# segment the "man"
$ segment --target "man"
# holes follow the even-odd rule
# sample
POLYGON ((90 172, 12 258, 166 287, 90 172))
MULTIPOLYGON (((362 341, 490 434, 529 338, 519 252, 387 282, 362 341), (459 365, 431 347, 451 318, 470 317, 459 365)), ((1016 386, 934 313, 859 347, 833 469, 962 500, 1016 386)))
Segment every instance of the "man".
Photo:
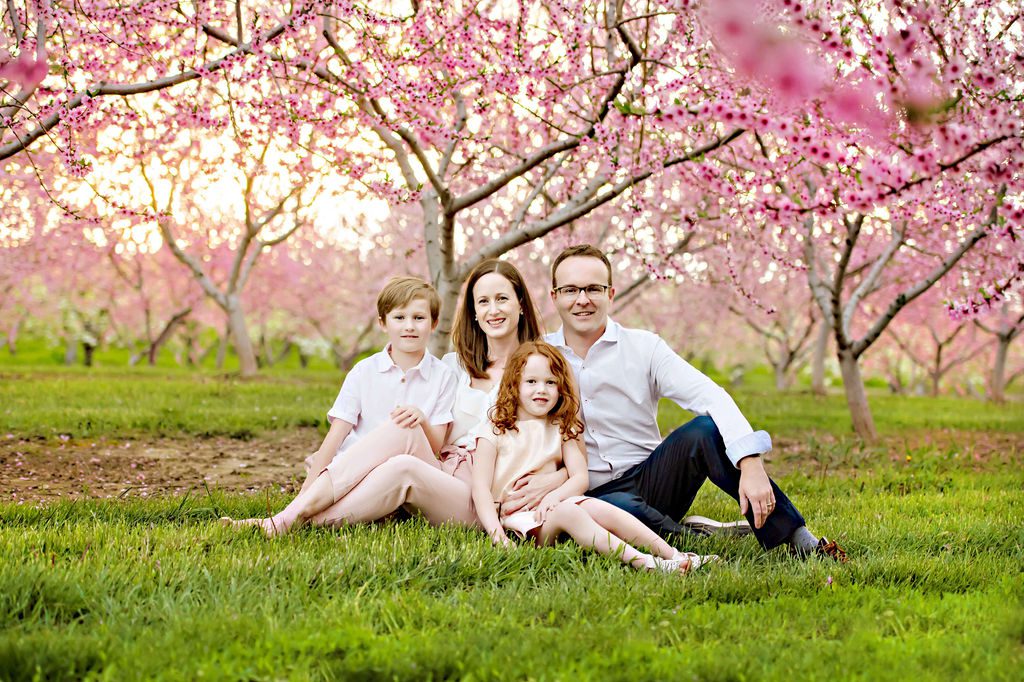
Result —
POLYGON ((817 552, 844 559, 841 548, 810 533, 800 513, 767 474, 760 456, 771 449, 771 438, 765 431, 754 431, 729 394, 681 358, 655 333, 622 327, 607 316, 615 294, 609 258, 591 245, 576 245, 562 251, 552 265, 552 299, 564 326, 559 330, 544 339, 561 350, 573 367, 581 395, 591 488, 587 493, 628 510, 658 532, 682 532, 677 522, 689 508, 706 479, 739 501, 740 510, 752 525, 754 535, 766 550, 787 542, 800 557, 817 552), (658 402, 662 396, 699 415, 662 441, 656 419, 658 402))

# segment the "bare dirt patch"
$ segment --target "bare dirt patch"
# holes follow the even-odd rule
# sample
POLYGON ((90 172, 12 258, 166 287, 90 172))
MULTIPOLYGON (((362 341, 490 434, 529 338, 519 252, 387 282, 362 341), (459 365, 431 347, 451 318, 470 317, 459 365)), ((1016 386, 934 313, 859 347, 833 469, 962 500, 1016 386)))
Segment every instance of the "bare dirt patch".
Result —
POLYGON ((242 440, 225 437, 204 438, 72 439, 67 440, 0 438, 0 489, 3 501, 54 501, 62 499, 116 497, 127 494, 142 496, 184 493, 190 489, 203 489, 204 485, 224 491, 234 492, 264 490, 269 486, 290 490, 304 478, 303 459, 317 447, 321 439, 315 429, 300 429, 293 432, 274 434, 250 440, 242 440))
MULTIPOLYGON (((179 494, 208 487, 227 492, 256 492, 269 488, 294 492, 304 476, 303 459, 319 445, 322 436, 310 428, 240 440, 226 437, 203 438, 71 439, 20 439, 14 436, 0 437, 0 499, 7 501, 44 502, 65 499, 179 494)), ((934 431, 887 437, 878 444, 867 446, 829 436, 776 439, 775 448, 766 458, 770 472, 780 476, 798 471, 835 475, 870 462, 910 463, 917 456, 951 456, 966 467, 985 468, 998 463, 1015 465, 1024 451, 1023 434, 934 431)))

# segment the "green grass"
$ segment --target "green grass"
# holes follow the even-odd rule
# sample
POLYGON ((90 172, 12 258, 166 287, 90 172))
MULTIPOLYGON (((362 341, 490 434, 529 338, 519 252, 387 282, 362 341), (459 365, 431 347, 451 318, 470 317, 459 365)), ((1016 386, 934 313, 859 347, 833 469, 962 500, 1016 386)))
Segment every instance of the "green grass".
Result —
MULTIPOLYGON (((998 407, 967 400, 871 396, 883 443, 866 449, 852 439, 841 395, 822 400, 798 392, 781 396, 753 382, 733 392, 752 424, 803 445, 774 452, 782 484, 816 530, 837 538, 851 553, 850 564, 793 560, 783 550, 764 554, 752 539, 687 541, 685 548, 722 554, 723 562, 686 578, 636 573, 575 547, 494 549, 480 533, 454 528, 431 528, 416 520, 342 529, 304 529, 274 542, 218 526, 219 515, 256 515, 281 506, 287 498, 201 492, 174 498, 63 502, 43 506, 0 504, 0 680, 125 679, 623 679, 797 680, 802 679, 1017 679, 1024 657, 1024 480, 1015 439, 1024 427, 1018 405, 998 407), (969 440, 995 433, 1010 444, 1007 450, 971 458, 969 440), (930 434, 940 428, 964 447, 900 441, 902 433, 930 434)), ((322 423, 342 378, 332 370, 277 369, 249 382, 209 370, 108 366, 89 369, 7 365, 0 372, 0 431, 21 437, 166 435, 184 438, 212 434, 248 437, 322 423)), ((735 503, 715 490, 703 490, 694 511, 719 518, 736 518, 735 503)), ((666 431, 686 418, 683 411, 664 403, 660 418, 666 431)))
MULTIPOLYGON (((96 367, 62 367, 62 349, 47 346, 42 340, 27 339, 20 342, 18 355, 11 356, 6 347, 0 347, 0 430, 26 437, 50 437, 60 434, 76 437, 158 435, 224 435, 242 438, 298 426, 326 427, 325 415, 339 390, 343 374, 318 358, 306 369, 299 369, 295 352, 249 381, 237 378, 235 358, 229 354, 225 370, 216 370, 210 357, 199 370, 177 367, 168 351, 158 356, 158 366, 128 366, 128 350, 104 347, 96 353, 96 367)), ((869 389, 870 403, 880 434, 936 430, 1024 433, 1024 413, 1017 393, 1007 405, 995 405, 974 399, 893 396, 881 388, 869 389)), ((770 372, 762 366, 746 371, 742 385, 729 390, 755 428, 767 430, 774 435, 801 436, 811 432, 843 437, 853 432, 841 386, 826 398, 819 398, 799 389, 781 395, 773 387, 770 372)), ((659 419, 664 432, 687 419, 688 414, 669 401, 662 402, 659 419)), ((710 376, 721 383, 726 379, 709 366, 710 376)))
MULTIPOLYGON (((230 374, 153 368, 91 368, 0 369, 0 430, 26 437, 69 435, 74 437, 131 436, 142 434, 197 436, 214 435, 245 437, 300 426, 326 426, 325 416, 340 387, 342 374, 333 370, 278 370, 244 381, 230 374)), ((992 405, 975 400, 955 398, 907 398, 876 393, 870 399, 880 433, 891 434, 912 430, 943 429, 1021 433, 1024 427, 1020 404, 992 405)), ((852 430, 843 395, 834 394, 824 399, 798 392, 781 395, 772 389, 741 387, 731 393, 752 424, 775 435, 796 435, 811 431, 845 437, 852 430)), ((660 420, 664 431, 686 420, 686 413, 669 401, 663 401, 660 420)))
MULTIPOLYGON (((567 544, 547 549, 497 550, 478 533, 409 521, 331 531, 309 528, 275 541, 221 528, 214 520, 220 514, 256 514, 285 500, 218 495, 174 499, 63 503, 42 508, 0 504, 0 677, 7 679, 400 679, 892 679, 1015 679, 1024 658, 1023 532, 1014 520, 1024 516, 1020 471, 1009 468, 969 474, 952 461, 918 455, 919 464, 902 463, 842 477, 790 476, 783 483, 817 527, 836 532, 853 557, 849 564, 793 560, 783 552, 762 553, 753 540, 704 539, 688 547, 722 554, 723 563, 688 577, 640 574, 567 544)), ((697 500, 700 511, 722 517, 734 516, 733 503, 708 490, 697 500)))
MULTIPOLYGON (((0 345, 0 367, 15 369, 64 369, 65 350, 63 346, 51 344, 47 339, 30 336, 20 338, 17 344, 16 353, 12 354, 6 345, 0 345)), ((178 364, 173 353, 166 347, 157 354, 154 369, 179 372, 206 371, 237 372, 239 367, 238 361, 233 349, 229 346, 222 369, 216 368, 216 352, 209 353, 196 368, 183 367, 178 364)), ((104 344, 94 352, 93 359, 94 368, 118 370, 128 368, 132 353, 130 349, 104 344)), ((262 372, 274 374, 300 369, 298 353, 293 349, 289 354, 271 367, 263 368, 262 372)), ((334 367, 327 359, 314 356, 310 358, 308 370, 316 371, 330 371, 334 367)), ((70 369, 90 369, 83 366, 83 355, 80 348, 76 362, 70 369)), ((203 336, 202 344, 210 344, 216 340, 211 331, 203 336)), ((143 370, 148 367, 144 358, 136 367, 143 370)), ((275 343, 272 350, 276 353, 281 349, 275 343)))
POLYGON ((150 435, 223 435, 242 437, 300 426, 324 426, 327 412, 340 388, 342 375, 337 372, 296 372, 265 376, 243 381, 231 375, 146 368, 120 369, 94 368, 0 371, 0 429, 26 437, 64 434, 76 437, 150 435))

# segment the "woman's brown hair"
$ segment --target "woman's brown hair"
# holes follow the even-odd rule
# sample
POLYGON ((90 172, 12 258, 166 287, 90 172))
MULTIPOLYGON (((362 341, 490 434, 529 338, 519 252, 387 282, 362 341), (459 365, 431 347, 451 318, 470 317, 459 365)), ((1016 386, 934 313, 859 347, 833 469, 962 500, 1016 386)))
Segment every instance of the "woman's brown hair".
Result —
POLYGON ((559 397, 554 407, 548 415, 548 419, 558 425, 564 441, 575 439, 582 431, 584 426, 579 416, 580 405, 571 368, 561 353, 553 346, 542 341, 529 341, 522 344, 512 355, 504 371, 496 402, 489 414, 495 434, 501 434, 511 430, 518 430, 516 425, 519 406, 519 386, 526 362, 531 355, 539 355, 547 359, 558 386, 559 397))
POLYGON ((509 263, 495 259, 489 259, 482 262, 473 269, 467 278, 462 303, 457 309, 452 332, 452 341, 456 352, 462 365, 472 378, 482 379, 487 378, 488 361, 487 356, 487 338, 475 318, 475 308, 473 290, 478 280, 486 274, 495 273, 509 281, 521 308, 517 331, 519 343, 539 339, 541 332, 538 314, 522 276, 516 267, 509 263))

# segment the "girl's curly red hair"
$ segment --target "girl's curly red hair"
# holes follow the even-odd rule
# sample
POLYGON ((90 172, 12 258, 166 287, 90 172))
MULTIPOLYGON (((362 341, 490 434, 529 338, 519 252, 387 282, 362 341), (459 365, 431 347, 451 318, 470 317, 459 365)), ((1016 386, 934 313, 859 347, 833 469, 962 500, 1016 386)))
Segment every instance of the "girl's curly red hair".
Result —
POLYGON ((539 355, 547 359, 552 373, 556 380, 559 393, 558 400, 548 416, 549 421, 557 424, 564 440, 573 440, 581 434, 584 426, 579 414, 580 405, 571 368, 561 353, 553 346, 542 341, 529 341, 520 345, 510 358, 505 368, 495 404, 489 414, 495 434, 501 434, 511 430, 518 430, 516 425, 519 406, 519 387, 526 362, 531 355, 539 355))

